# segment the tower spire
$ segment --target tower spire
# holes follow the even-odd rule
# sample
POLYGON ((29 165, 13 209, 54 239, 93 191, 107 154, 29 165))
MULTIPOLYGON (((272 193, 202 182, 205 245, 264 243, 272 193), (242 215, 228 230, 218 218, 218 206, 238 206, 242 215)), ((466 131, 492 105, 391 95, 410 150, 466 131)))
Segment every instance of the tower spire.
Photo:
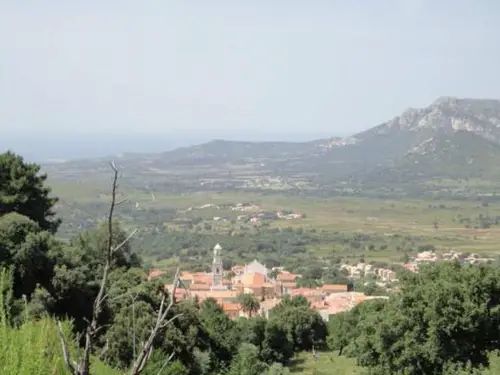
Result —
POLYGON ((212 289, 219 289, 223 286, 222 282, 223 278, 223 267, 222 260, 221 256, 222 248, 218 242, 213 250, 212 274, 212 289))

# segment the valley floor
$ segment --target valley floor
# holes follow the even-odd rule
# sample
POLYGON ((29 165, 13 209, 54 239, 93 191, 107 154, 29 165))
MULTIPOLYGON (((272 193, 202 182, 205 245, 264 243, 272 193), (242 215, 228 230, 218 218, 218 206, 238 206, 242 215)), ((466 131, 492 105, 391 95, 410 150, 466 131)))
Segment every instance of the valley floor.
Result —
MULTIPOLYGON (((355 197, 334 197, 322 198, 281 194, 264 194, 226 191, 209 193, 175 194, 155 192, 153 198, 150 192, 124 189, 123 194, 128 200, 119 213, 121 222, 136 227, 153 226, 168 230, 188 230, 214 235, 214 245, 217 241, 217 234, 257 231, 261 228, 274 228, 281 229, 289 227, 356 235, 371 235, 369 243, 362 241, 360 249, 348 248, 342 244, 308 245, 309 251, 323 257, 333 251, 339 256, 358 256, 362 253, 366 260, 399 261, 404 253, 416 254, 420 245, 433 245, 438 250, 496 254, 500 254, 500 201, 485 202, 476 200, 382 199, 355 197), (231 209, 238 203, 251 203, 267 215, 273 215, 282 210, 302 214, 301 218, 291 220, 257 219, 258 212, 244 212, 231 209), (369 249, 372 243, 376 249, 369 249)), ((57 209, 65 220, 63 230, 75 231, 83 225, 87 227, 98 221, 105 212, 109 198, 108 187, 84 183, 66 183, 53 185, 53 194, 62 198, 57 209)))

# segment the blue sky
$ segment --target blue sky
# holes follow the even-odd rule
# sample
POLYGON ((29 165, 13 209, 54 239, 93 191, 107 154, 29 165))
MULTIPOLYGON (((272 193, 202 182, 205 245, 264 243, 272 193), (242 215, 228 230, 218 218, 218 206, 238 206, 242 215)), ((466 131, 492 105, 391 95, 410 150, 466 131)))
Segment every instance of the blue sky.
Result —
POLYGON ((500 2, 491 0, 382 0, 266 1, 194 0, 128 1, 0 0, 0 134, 8 135, 38 132, 73 134, 82 133, 165 134, 211 134, 215 137, 256 134, 261 138, 268 134, 348 134, 371 127, 389 119, 409 107, 425 106, 440 96, 500 98, 500 21, 500 2))

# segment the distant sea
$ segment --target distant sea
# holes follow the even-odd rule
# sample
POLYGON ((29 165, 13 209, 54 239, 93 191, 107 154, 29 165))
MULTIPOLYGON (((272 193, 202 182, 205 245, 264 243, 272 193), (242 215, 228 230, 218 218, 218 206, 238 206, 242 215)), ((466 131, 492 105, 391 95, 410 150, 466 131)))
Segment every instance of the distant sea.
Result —
POLYGON ((114 155, 126 152, 145 153, 159 153, 182 147, 204 143, 214 139, 258 141, 306 141, 315 139, 331 137, 331 135, 319 134, 259 134, 255 133, 221 134, 198 134, 170 136, 163 134, 49 134, 42 134, 14 135, 9 134, 5 137, 0 137, 0 153, 10 149, 30 161, 40 163, 63 161, 75 159, 103 157, 114 155))
POLYGON ((162 152, 193 143, 197 143, 197 139, 170 139, 165 137, 150 135, 127 135, 80 134, 76 135, 52 135, 48 136, 40 135, 34 136, 28 135, 11 137, 7 140, 0 140, 0 150, 3 151, 9 149, 21 155, 26 159, 39 163, 62 161, 76 159, 93 158, 102 157, 119 154, 125 152, 154 153, 162 152))

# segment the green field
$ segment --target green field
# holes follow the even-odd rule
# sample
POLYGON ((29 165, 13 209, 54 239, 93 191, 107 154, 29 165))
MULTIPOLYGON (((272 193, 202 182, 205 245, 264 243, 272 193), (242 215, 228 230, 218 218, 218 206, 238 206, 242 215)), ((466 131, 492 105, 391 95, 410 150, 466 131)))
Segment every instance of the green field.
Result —
MULTIPOLYGON (((221 216, 226 214, 234 217, 238 213, 207 209, 186 213, 187 208, 207 204, 234 204, 244 202, 251 202, 260 206, 263 210, 270 211, 284 209, 302 212, 307 217, 297 220, 280 220, 272 222, 268 226, 280 228, 296 227, 334 232, 371 234, 378 237, 372 241, 377 246, 385 243, 388 247, 376 252, 370 252, 367 257, 375 259, 392 259, 399 242, 398 238, 406 236, 419 237, 412 240, 417 248, 419 244, 433 244, 439 251, 453 249, 457 251, 500 254, 500 225, 497 224, 500 218, 500 203, 492 203, 485 205, 478 201, 408 200, 387 200, 371 198, 336 197, 324 198, 278 194, 231 192, 181 194, 176 195, 156 192, 154 202, 150 192, 125 189, 121 192, 129 200, 129 211, 123 221, 131 224, 142 215, 147 215, 148 210, 177 210, 179 217, 190 219, 197 215, 201 219, 211 221, 213 216, 221 216), (488 228, 480 228, 480 216, 497 220, 488 228), (130 209, 137 202, 141 210, 135 211, 130 209)), ((71 207, 70 215, 79 210, 85 212, 88 217, 103 215, 109 198, 106 186, 97 186, 85 183, 66 183, 53 186, 53 193, 61 198, 60 212, 64 219, 74 220, 66 217, 65 207, 74 202, 78 207, 71 207)), ((332 250, 332 246, 317 246, 313 249, 318 255, 327 254, 332 250)), ((230 224, 217 223, 213 225, 212 232, 227 231, 230 224)), ((166 227, 175 228, 172 223, 165 223, 166 227)), ((344 251, 336 247, 335 251, 344 251)), ((396 254, 399 259, 402 254, 396 254)))

